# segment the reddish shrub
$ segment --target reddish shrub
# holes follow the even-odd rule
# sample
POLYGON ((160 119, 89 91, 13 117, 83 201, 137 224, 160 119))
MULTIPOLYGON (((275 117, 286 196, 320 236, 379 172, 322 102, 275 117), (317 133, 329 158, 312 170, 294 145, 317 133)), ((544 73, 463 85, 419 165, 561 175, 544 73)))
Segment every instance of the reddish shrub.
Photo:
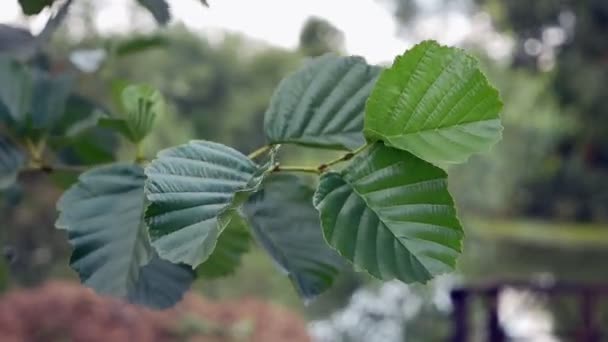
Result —
POLYGON ((98 296, 91 290, 76 284, 63 282, 51 282, 40 288, 28 290, 18 290, 4 296, 0 301, 0 341, 84 341, 88 342, 103 341, 258 341, 268 342, 289 341, 309 341, 304 321, 296 315, 284 309, 253 299, 247 299, 222 303, 217 303, 206 300, 195 294, 189 293, 179 305, 172 309, 160 312, 128 304, 115 299, 98 296))

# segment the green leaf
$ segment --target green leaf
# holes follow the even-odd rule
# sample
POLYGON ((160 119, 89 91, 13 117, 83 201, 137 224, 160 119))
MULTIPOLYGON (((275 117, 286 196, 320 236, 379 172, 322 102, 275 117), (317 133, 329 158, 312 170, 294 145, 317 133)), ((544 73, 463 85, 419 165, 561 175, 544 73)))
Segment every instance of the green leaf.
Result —
POLYGON ((158 24, 163 25, 167 24, 171 18, 171 14, 169 8, 169 4, 164 0, 137 0, 139 4, 148 10, 154 17, 158 24))
POLYGON ((12 126, 16 126, 20 124, 24 121, 27 114, 30 110, 32 94, 32 77, 29 71, 26 67, 10 58, 4 56, 0 56, 0 120, 5 122, 12 126))
POLYGON ((65 112, 66 104, 71 91, 72 83, 72 77, 65 75, 56 77, 42 71, 35 71, 33 74, 33 95, 31 109, 31 124, 33 129, 50 129, 61 119, 65 112))
POLYGON ((338 57, 331 54, 313 59, 300 70, 284 79, 280 84, 273 96, 265 116, 265 134, 270 143, 293 143, 330 148, 354 149, 365 143, 362 132, 363 126, 363 114, 366 101, 382 68, 368 65, 361 57, 338 57))
POLYGON ((131 131, 126 120, 124 119, 116 118, 104 117, 99 119, 98 123, 99 127, 106 128, 116 132, 120 134, 132 142, 135 142, 136 140, 131 131))
POLYGON ((133 142, 139 142, 145 138, 150 132, 157 116, 163 115, 165 110, 165 106, 163 98, 160 92, 148 86, 142 85, 132 85, 127 87, 123 90, 121 99, 123 107, 125 111, 125 120, 129 130, 133 142))
POLYGON ((176 265, 168 261, 164 260, 153 254, 151 261, 141 268, 139 278, 136 284, 128 293, 127 298, 130 302, 158 309, 163 309, 168 308, 179 302, 194 280, 194 273, 190 267, 185 265, 176 265))
POLYGON ((26 158, 22 151, 8 138, 0 135, 0 190, 4 190, 12 186, 17 180, 18 174, 20 170, 25 164, 26 158))
POLYGON ((435 275, 453 270, 463 237, 463 231, 457 218, 453 202, 447 188, 447 175, 443 170, 424 161, 407 152, 387 147, 377 142, 353 160, 351 164, 340 173, 330 172, 322 175, 313 203, 320 213, 325 238, 343 256, 374 276, 385 280, 396 278, 406 282, 425 282, 435 275))
POLYGON ((207 278, 214 278, 227 276, 235 272, 241 262, 242 255, 249 251, 251 241, 251 237, 247 229, 247 224, 240 215, 235 215, 218 239, 217 244, 213 252, 207 260, 199 266, 196 270, 197 275, 207 278))
POLYGON ((133 164, 112 164, 93 169, 80 175, 78 182, 63 194, 57 205, 60 214, 56 224, 57 228, 66 230, 74 249, 71 260, 71 266, 78 272, 83 283, 101 293, 121 297, 136 297, 139 303, 149 303, 153 305, 163 298, 180 298, 183 292, 189 287, 190 281, 184 281, 158 288, 150 292, 148 283, 155 280, 170 277, 175 272, 182 272, 172 269, 182 267, 177 265, 158 267, 152 264, 146 268, 154 257, 146 232, 146 226, 142 219, 144 208, 144 186, 145 176, 141 167, 133 164))
POLYGON ((264 167, 260 167, 238 151, 221 144, 205 141, 193 141, 187 144, 161 151, 146 169, 147 180, 146 185, 146 194, 150 204, 146 212, 146 217, 154 247, 162 258, 178 263, 183 263, 196 267, 207 259, 211 254, 221 233, 237 214, 234 209, 247 199, 250 193, 257 191, 263 178, 274 161, 269 161, 264 167))
POLYGON ((105 110, 101 106, 90 100, 80 95, 70 95, 65 105, 65 110, 60 120, 53 130, 53 135, 57 135, 69 138, 77 136, 98 125, 99 120, 105 116, 105 110))
POLYGON ((319 216, 312 204, 313 190, 302 182, 297 176, 281 174, 270 177, 265 182, 263 190, 253 195, 244 207, 244 212, 248 215, 252 230, 257 240, 281 269, 285 271, 301 296, 310 300, 330 287, 343 264, 342 260, 328 245, 323 237, 320 225, 319 216))
POLYGON ((52 4, 57 0, 19 0, 19 4, 21 5, 23 13, 26 15, 34 15, 39 13, 46 7, 54 5, 52 4))
POLYGON ((433 41, 426 41, 417 45, 403 55, 396 58, 393 66, 382 73, 367 103, 365 114, 365 134, 368 141, 382 140, 389 146, 408 151, 423 159, 437 164, 463 162, 472 154, 488 149, 500 139, 502 127, 498 116, 502 106, 497 90, 490 85, 478 66, 477 61, 462 50, 441 46, 433 41))
POLYGON ((147 36, 138 36, 134 37, 118 42, 114 50, 116 56, 121 57, 137 53, 146 51, 149 49, 155 48, 164 47, 168 46, 169 42, 167 38, 160 35, 151 35, 147 36))

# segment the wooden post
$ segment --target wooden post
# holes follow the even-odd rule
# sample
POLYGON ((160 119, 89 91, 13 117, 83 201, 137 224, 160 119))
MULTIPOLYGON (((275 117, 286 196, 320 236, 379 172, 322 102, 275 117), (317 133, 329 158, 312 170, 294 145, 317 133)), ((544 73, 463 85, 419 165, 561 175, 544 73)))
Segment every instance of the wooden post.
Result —
POLYGON ((497 287, 490 288, 486 293, 487 306, 488 310, 487 323, 487 341, 496 342, 505 342, 505 335, 499 320, 499 312, 498 314, 499 302, 498 302, 500 291, 500 287, 496 286, 497 287))
POLYGON ((452 318, 453 327, 452 332, 451 342, 467 342, 468 338, 468 299, 469 293, 467 289, 453 289, 450 293, 451 300, 453 305, 452 318))

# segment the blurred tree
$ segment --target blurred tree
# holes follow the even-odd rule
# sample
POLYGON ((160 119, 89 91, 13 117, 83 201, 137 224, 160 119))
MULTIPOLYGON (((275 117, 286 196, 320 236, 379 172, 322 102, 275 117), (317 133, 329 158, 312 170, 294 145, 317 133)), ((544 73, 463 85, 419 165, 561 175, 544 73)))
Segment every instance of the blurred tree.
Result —
POLYGON ((549 0, 529 1, 518 0, 512 1, 477 0, 490 12, 500 28, 513 34, 517 42, 512 66, 527 68, 537 72, 553 69, 552 87, 560 103, 573 119, 575 131, 563 137, 550 157, 557 164, 553 173, 530 184, 530 193, 536 197, 528 213, 549 216, 559 215, 569 219, 587 220, 596 219, 606 219, 605 209, 608 205, 608 186, 605 180, 608 175, 608 89, 605 85, 608 73, 608 2, 601 0, 587 0, 583 1, 567 0, 557 2, 549 0))
MULTIPOLYGON (((539 94, 543 97, 545 92, 554 93, 558 106, 553 110, 568 113, 567 129, 542 153, 536 154, 538 170, 509 185, 522 188, 526 195, 511 199, 519 210, 516 214, 583 221, 608 219, 605 209, 608 205, 608 183, 604 182, 608 174, 608 89, 604 84, 608 76, 608 42, 605 38, 608 34, 608 2, 604 0, 549 0, 525 1, 475 0, 476 4, 491 15, 498 28, 515 39, 515 48, 513 53, 511 67, 524 70, 532 74, 528 79, 533 82, 534 74, 544 79, 546 85, 539 94)), ((439 0, 426 3, 418 0, 393 0, 395 17, 406 27, 418 14, 446 6, 451 2, 439 0)), ((522 119, 522 125, 540 114, 532 108, 522 108, 519 97, 526 94, 516 91, 504 95, 506 111, 514 107, 525 111, 526 117, 522 119)), ((518 139, 510 139, 510 135, 518 135, 512 127, 506 126, 504 148, 510 141, 516 146, 518 139)), ((521 73, 513 78, 509 75, 498 76, 527 88, 521 73)))
POLYGON ((299 50, 305 55, 312 57, 322 55, 329 52, 334 52, 341 53, 344 49, 344 35, 340 30, 324 19, 315 17, 311 17, 306 21, 300 34, 299 43, 299 50))

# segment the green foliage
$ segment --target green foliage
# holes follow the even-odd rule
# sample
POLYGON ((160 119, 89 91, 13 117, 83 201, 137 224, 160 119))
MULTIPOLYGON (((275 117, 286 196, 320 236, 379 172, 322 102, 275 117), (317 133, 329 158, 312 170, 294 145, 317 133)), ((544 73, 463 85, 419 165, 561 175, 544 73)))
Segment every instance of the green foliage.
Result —
POLYGON ((242 256, 249 251, 251 243, 251 236, 247 228, 247 224, 243 218, 239 215, 235 215, 218 239, 212 255, 202 264, 196 269, 197 275, 207 279, 227 276, 235 272, 240 265, 242 256))
POLYGON ((145 176, 140 166, 129 164, 113 164, 95 168, 81 175, 78 182, 64 193, 57 206, 60 215, 56 224, 57 228, 66 230, 74 250, 71 259, 71 265, 79 274, 84 284, 94 288, 101 293, 122 297, 135 297, 139 303, 161 304, 164 297, 181 298, 181 294, 189 287, 192 277, 182 277, 188 281, 178 283, 180 278, 168 279, 173 282, 153 290, 145 283, 152 283, 172 268, 182 268, 176 265, 167 264, 157 261, 148 239, 146 226, 143 221, 145 176), (143 267, 155 262, 144 271, 143 267))
MULTIPOLYGON (((46 172, 73 171, 75 166, 54 164, 55 145, 46 139, 48 132, 70 132, 62 143, 82 146, 85 128, 95 124, 120 134, 138 150, 130 161, 90 167, 63 195, 58 204, 60 214, 56 227, 67 230, 73 248, 72 265, 85 283, 98 291, 155 307, 166 307, 177 301, 195 276, 213 278, 234 273, 251 244, 251 236, 288 276, 303 299, 311 299, 330 287, 344 264, 340 255, 359 268, 381 279, 397 278, 406 282, 425 282, 435 275, 453 270, 461 247, 463 234, 447 184, 447 173, 431 163, 458 162, 498 140, 501 126, 497 114, 500 104, 496 91, 490 87, 471 57, 462 51, 426 41, 407 52, 379 76, 381 68, 368 65, 362 58, 327 55, 314 59, 280 83, 270 102, 263 125, 268 143, 247 156, 221 143, 198 140, 162 151, 149 163, 142 153, 143 139, 151 133, 156 119, 167 111, 161 93, 148 86, 118 86, 120 115, 101 114, 93 104, 81 101, 62 86, 62 79, 33 79, 34 87, 23 81, 9 91, 26 96, 36 93, 44 105, 37 113, 18 99, 1 96, 8 118, 27 117, 25 130, 11 130, 32 160, 29 170, 46 172), (280 144, 304 145, 324 149, 348 150, 340 157, 315 165, 285 165, 279 158, 280 144), (305 172, 321 178, 315 193, 304 179, 284 172, 305 172)), ((9 152, 0 155, 6 166, 12 184, 16 166, 9 152)), ((21 74, 20 67, 11 64, 7 74, 21 74)))
POLYGON ((406 152, 387 147, 380 143, 376 143, 355 158, 347 168, 340 172, 329 172, 323 175, 314 198, 315 207, 320 211, 325 238, 344 257, 376 277, 386 280, 396 278, 406 282, 425 282, 434 276, 452 270, 455 266, 455 260, 460 251, 463 233, 457 218, 452 199, 447 189, 447 174, 442 170, 406 152))
POLYGON ((368 97, 380 72, 380 68, 368 65, 361 57, 337 57, 330 54, 314 59, 300 70, 284 79, 273 96, 265 117, 265 130, 267 139, 272 143, 296 143, 320 147, 353 149, 363 144, 364 140, 361 132, 363 125, 363 111, 368 97))
POLYGON ((382 73, 366 107, 365 124, 365 135, 370 140, 382 140, 390 146, 409 151, 419 157, 434 163, 456 163, 465 161, 471 154, 487 149, 499 140, 502 128, 498 115, 502 107, 497 91, 489 85, 485 77, 478 67, 475 59, 460 50, 441 46, 432 41, 419 44, 402 56, 397 57, 392 67, 382 73))
POLYGON ((20 170, 25 164, 25 157, 19 148, 8 138, 0 135, 0 190, 3 190, 13 185, 16 181, 20 170))
POLYGON ((196 267, 208 259, 216 245, 218 237, 238 214, 235 209, 245 200, 247 195, 259 189, 266 170, 264 166, 259 166, 236 150, 220 144, 204 141, 194 141, 188 144, 162 151, 146 169, 147 182, 146 187, 147 198, 150 202, 145 217, 150 229, 150 235, 154 246, 161 257, 174 262, 184 263, 196 267))
POLYGON ((244 206, 244 210, 248 217, 255 237, 260 244, 280 268, 287 274, 301 296, 307 299, 313 298, 329 288, 332 284, 342 265, 338 255, 328 247, 321 233, 319 216, 312 204, 312 198, 314 190, 302 182, 298 177, 291 175, 276 175, 269 178, 265 184, 263 190, 255 194, 244 206))

